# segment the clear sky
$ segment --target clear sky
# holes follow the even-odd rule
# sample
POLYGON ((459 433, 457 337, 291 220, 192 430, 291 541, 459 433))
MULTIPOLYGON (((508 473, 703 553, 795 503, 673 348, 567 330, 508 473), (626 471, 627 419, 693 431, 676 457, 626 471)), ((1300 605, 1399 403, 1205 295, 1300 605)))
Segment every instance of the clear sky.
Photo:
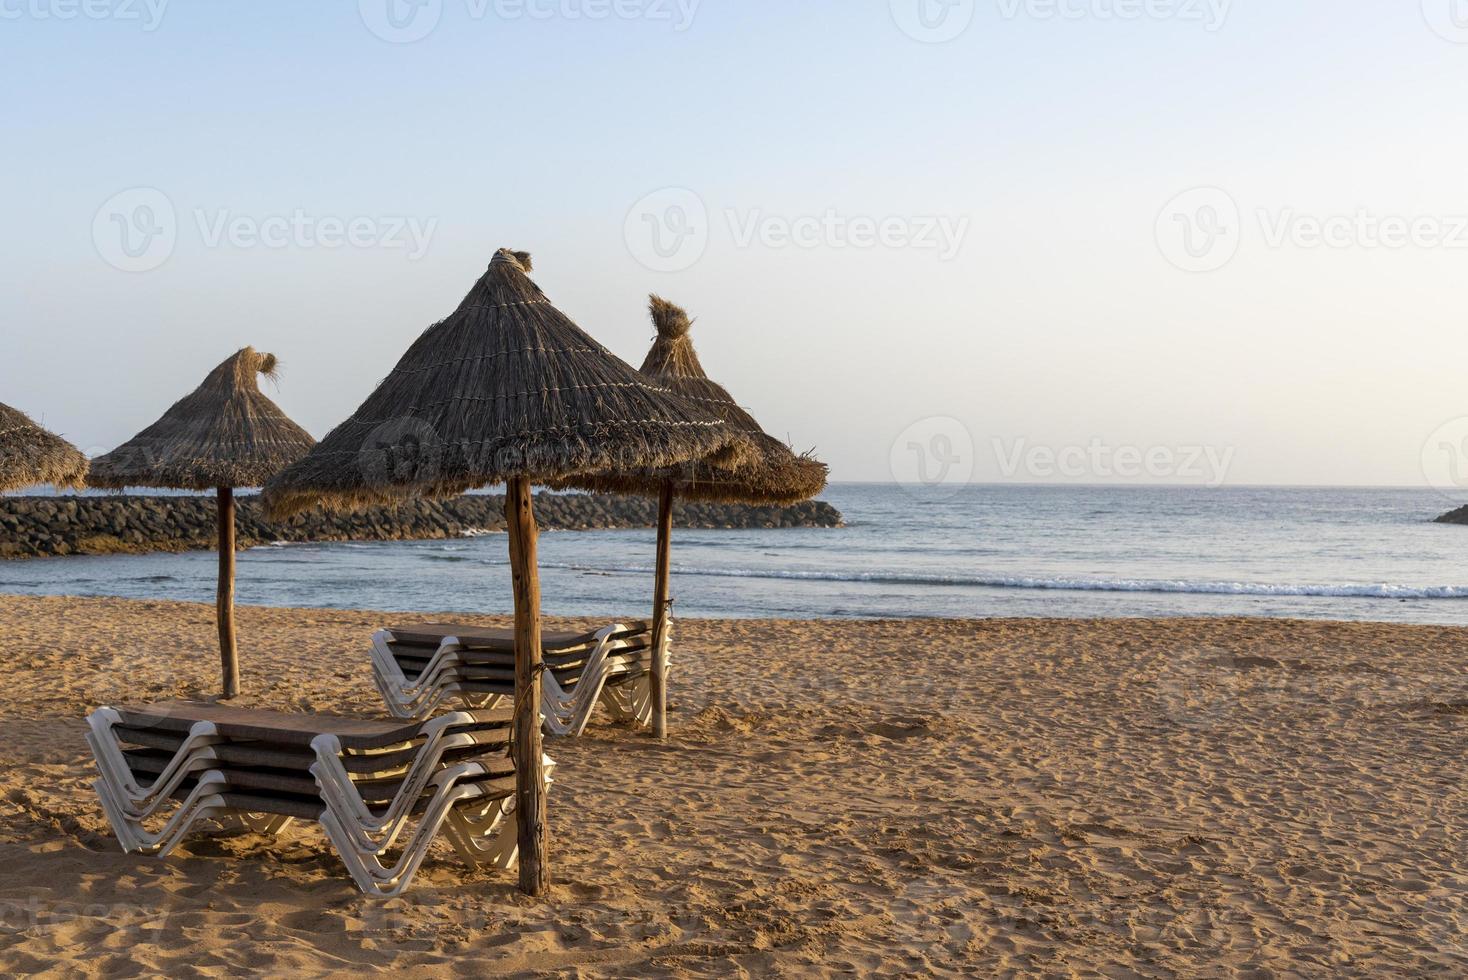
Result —
POLYGON ((649 346, 646 294, 654 290, 690 308, 704 364, 774 433, 821 454, 839 480, 891 480, 911 444, 954 448, 974 478, 1211 482, 1183 465, 1194 450, 1210 450, 1230 483, 1424 484, 1424 452, 1468 434, 1463 297, 1468 274, 1468 9, 1452 19, 1454 0, 1348 4, 1329 0, 982 0, 642 0, 234 0, 0 0, 3 235, 0 239, 0 396, 96 453, 130 437, 241 345, 277 352, 284 366, 276 400, 318 437, 353 410, 423 328, 450 311, 499 245, 533 251, 538 283, 583 327, 635 365, 649 346), (1155 453, 1141 475, 1116 474, 1115 457, 1155 453))

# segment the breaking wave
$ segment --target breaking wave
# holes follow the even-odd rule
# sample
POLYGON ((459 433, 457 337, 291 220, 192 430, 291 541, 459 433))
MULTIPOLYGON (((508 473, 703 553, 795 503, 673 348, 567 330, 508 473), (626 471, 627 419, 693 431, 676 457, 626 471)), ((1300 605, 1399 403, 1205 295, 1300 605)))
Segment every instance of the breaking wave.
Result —
MULTIPOLYGON (((1424 586, 1384 583, 1346 583, 1330 584, 1245 582, 1178 579, 1102 578, 986 575, 945 575, 878 571, 868 572, 768 569, 707 568, 674 565, 674 573, 685 576, 932 586, 1091 592, 1130 592, 1221 595, 1405 599, 1468 599, 1468 586, 1424 586)), ((593 574, 653 574, 651 566, 626 566, 604 567, 567 563, 542 562, 540 567, 593 574)), ((492 560, 488 564, 501 565, 507 562, 492 560)))

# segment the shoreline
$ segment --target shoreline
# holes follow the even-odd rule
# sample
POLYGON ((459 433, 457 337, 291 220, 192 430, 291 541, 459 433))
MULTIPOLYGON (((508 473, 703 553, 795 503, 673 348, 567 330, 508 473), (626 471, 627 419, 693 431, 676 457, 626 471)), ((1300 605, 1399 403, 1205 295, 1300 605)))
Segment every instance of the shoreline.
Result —
MULTIPOLYGON (((0 860, 15 872, 0 883, 1 970, 57 966, 91 974, 186 970, 323 973, 375 965, 422 977, 455 968, 516 975, 571 969, 586 977, 832 971, 896 974, 1094 973, 1197 976, 1221 970, 1284 974, 1462 973, 1468 966, 1468 804, 1460 767, 1468 748, 1468 628, 1261 619, 1061 620, 678 620, 674 633, 669 742, 595 718, 583 739, 546 743, 558 766, 549 802, 553 889, 540 901, 516 894, 512 874, 464 868, 447 848, 435 849, 408 895, 385 903, 362 898, 314 827, 298 826, 276 840, 244 835, 194 837, 165 859, 121 854, 92 796, 82 717, 95 703, 210 694, 218 677, 211 606, 168 601, 0 596, 0 729, 15 762, 0 774, 0 860)), ((245 705, 380 716, 365 653, 369 630, 403 616, 503 624, 507 617, 243 607, 239 613, 245 705)), ((593 621, 550 617, 547 625, 586 626, 593 621)))
MULTIPOLYGON (((891 625, 925 623, 960 625, 1001 624, 1036 626, 1057 623, 1103 625, 1144 623, 1249 625, 1270 624, 1310 627, 1323 626, 1374 627, 1456 631, 1468 638, 1468 625, 1405 622, 1388 620, 1315 618, 1296 616, 1254 616, 1225 613, 1214 614, 1187 612, 1174 614, 1011 616, 841 616, 817 615, 801 618, 788 617, 675 614, 675 623, 730 624, 764 623, 774 626, 801 626, 813 624, 891 625)), ((358 606, 294 606, 236 601, 236 607, 268 612, 348 614, 388 619, 485 621, 481 625, 505 626, 513 621, 511 610, 496 611, 375 609, 358 606)), ((118 602, 195 609, 214 614, 213 601, 86 594, 9 592, 0 587, 0 599, 51 599, 72 602, 118 602)), ((546 623, 578 624, 607 621, 609 617, 572 613, 542 614, 546 623)), ((631 603, 622 619, 646 618, 648 612, 631 603)), ((47 556, 29 561, 61 560, 62 556, 47 556)), ((200 588, 206 592, 212 583, 201 583, 200 588)))
MULTIPOLYGON (((1189 612, 1172 615, 1056 616, 814 616, 802 618, 761 616, 674 615, 675 623, 693 622, 706 625, 759 623, 774 626, 807 626, 812 624, 897 626, 915 624, 1041 626, 1047 624, 1087 624, 1095 626, 1146 623, 1182 625, 1257 625, 1310 627, 1330 626, 1443 631, 1460 634, 1468 642, 1468 626, 1392 621, 1222 614, 1212 615, 1189 612)), ((238 602, 236 606, 262 612, 349 615, 399 621, 472 621, 484 625, 502 626, 513 622, 511 610, 495 612, 443 609, 375 609, 353 606, 292 606, 238 602)), ((156 598, 139 598, 119 595, 43 594, 0 591, 0 603, 8 599, 47 600, 81 603, 120 603, 214 613, 214 602, 156 598)), ((557 623, 567 627, 604 621, 608 618, 572 613, 541 616, 548 623, 557 623)), ((646 618, 647 613, 632 602, 623 618, 646 618)))

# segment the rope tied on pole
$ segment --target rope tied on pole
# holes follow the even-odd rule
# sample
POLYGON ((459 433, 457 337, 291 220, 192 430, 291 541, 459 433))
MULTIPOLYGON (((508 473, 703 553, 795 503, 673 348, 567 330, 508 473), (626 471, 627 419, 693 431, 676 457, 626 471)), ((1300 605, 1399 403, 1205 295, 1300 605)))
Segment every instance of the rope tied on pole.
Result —
MULTIPOLYGON (((522 710, 526 709, 526 702, 531 697, 533 689, 541 683, 541 676, 550 668, 545 662, 539 662, 531 666, 531 682, 522 690, 517 690, 512 707, 512 718, 518 718, 522 710)), ((515 727, 511 725, 507 748, 511 758, 514 759, 515 739, 515 727)), ((537 719, 537 725, 541 720, 537 719)))

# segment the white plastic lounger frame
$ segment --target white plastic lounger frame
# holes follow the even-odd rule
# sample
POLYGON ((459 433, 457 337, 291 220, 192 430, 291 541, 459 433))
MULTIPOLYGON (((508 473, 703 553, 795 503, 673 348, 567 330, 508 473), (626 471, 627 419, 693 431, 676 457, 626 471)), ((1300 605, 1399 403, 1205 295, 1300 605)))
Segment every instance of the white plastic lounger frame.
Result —
POLYGON ((389 630, 380 630, 373 634, 371 651, 374 681, 385 704, 394 717, 410 720, 428 716, 442 702, 454 696, 471 708, 493 708, 508 700, 500 695, 464 692, 458 681, 456 668, 466 665, 459 655, 464 649, 457 637, 446 637, 415 680, 409 681, 389 647, 394 638, 389 630))
MULTIPOLYGON (((544 730, 550 735, 576 737, 583 733, 601 699, 604 692, 621 688, 649 688, 647 674, 608 689, 608 682, 627 672, 633 666, 626 657, 608 656, 604 649, 599 648, 588 661, 577 683, 568 691, 561 686, 551 671, 542 673, 542 718, 544 730)), ((635 718, 643 725, 651 720, 650 712, 646 718, 635 718)), ((620 708, 620 702, 612 702, 613 709, 620 708)))
MULTIPOLYGON (((454 712, 427 723, 419 730, 424 739, 406 770, 393 777, 401 781, 390 802, 369 808, 342 761, 343 749, 336 735, 318 735, 310 745, 316 760, 308 767, 323 806, 316 818, 362 891, 382 896, 398 895, 407 887, 439 831, 467 862, 511 869, 517 857, 513 796, 495 794, 478 808, 472 801, 487 794, 482 782, 514 777, 472 761, 440 768, 444 753, 485 744, 482 733, 461 730, 485 723, 467 712, 454 712), (411 823, 416 809, 422 809, 395 862, 382 863, 411 823), (426 807, 416 806, 428 794, 426 807)), ((201 819, 214 818, 240 822, 254 831, 274 835, 293 820, 284 814, 240 812, 230 801, 229 772, 214 750, 223 741, 212 722, 195 722, 157 778, 144 787, 133 774, 114 728, 122 723, 121 714, 105 707, 90 715, 88 739, 97 758, 100 777, 94 784, 105 813, 125 851, 167 855, 201 819), (190 775, 198 781, 158 829, 149 831, 143 820, 159 814, 190 775)), ((547 786, 555 763, 548 756, 544 760, 547 786)), ((491 758, 499 753, 485 746, 491 758)))
POLYGON ((108 706, 96 710, 86 719, 89 727, 86 737, 102 774, 116 790, 118 798, 137 808, 145 808, 153 799, 166 799, 183 779, 202 761, 212 761, 212 755, 198 754, 224 741, 217 733, 217 727, 211 722, 199 722, 193 725, 167 768, 145 787, 135 780, 112 728, 123 723, 120 713, 108 706))
MULTIPOLYGON (((604 695, 615 717, 645 726, 651 723, 652 708, 650 670, 619 685, 614 681, 637 666, 637 654, 620 654, 632 645, 624 625, 615 623, 594 633, 595 645, 570 690, 562 686, 550 669, 542 673, 542 720, 545 733, 556 736, 581 736, 604 695)), ((389 630, 378 630, 372 637, 371 653, 374 680, 389 712, 400 719, 424 718, 449 698, 498 700, 500 696, 466 693, 459 668, 474 665, 463 655, 468 651, 458 637, 444 637, 420 674, 409 680, 391 649, 395 635, 389 630)), ((651 653, 667 662, 672 632, 670 619, 661 634, 660 649, 651 653)))
MULTIPOLYGON (((354 881, 363 892, 386 898, 399 895, 408 887, 440 830, 463 859, 474 865, 513 870, 517 859, 517 827, 513 812, 513 796, 497 798, 478 811, 462 805, 483 794, 478 785, 447 780, 440 784, 392 865, 382 863, 391 846, 368 850, 358 846, 360 832, 349 827, 332 807, 323 808, 317 819, 354 881)), ((109 787, 100 779, 95 785, 107 815, 126 851, 167 856, 202 819, 237 816, 225 794, 230 790, 224 772, 206 772, 180 807, 155 834, 117 812, 109 787)), ((291 821, 289 817, 274 815, 251 828, 272 835, 291 821)))

